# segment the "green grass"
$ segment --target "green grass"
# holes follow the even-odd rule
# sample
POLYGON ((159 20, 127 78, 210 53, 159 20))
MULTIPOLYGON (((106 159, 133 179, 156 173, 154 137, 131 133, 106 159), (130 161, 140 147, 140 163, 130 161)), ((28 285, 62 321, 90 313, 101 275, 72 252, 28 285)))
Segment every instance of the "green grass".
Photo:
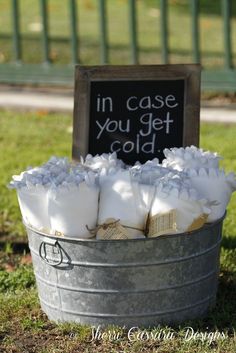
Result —
POLYGON ((41 164, 48 159, 51 155, 64 156, 70 157, 71 151, 71 130, 72 120, 70 116, 56 115, 52 114, 48 116, 46 112, 40 111, 32 114, 18 114, 7 112, 0 112, 0 149, 1 153, 0 176, 1 174, 0 183, 1 194, 0 197, 1 202, 0 217, 0 233, 4 234, 8 233, 12 236, 16 235, 22 237, 25 233, 20 221, 21 217, 19 212, 15 190, 9 191, 7 187, 12 175, 17 174, 21 171, 26 169, 29 165, 34 166, 41 164))
POLYGON ((3 271, 5 270, 0 270, 0 293, 3 293, 7 291, 11 291, 22 290, 28 288, 29 288, 35 284, 35 280, 32 268, 33 267, 28 265, 26 266, 21 266, 15 270, 11 272, 3 271))
MULTIPOLYGON (((110 352, 185 353, 234 353, 236 344, 236 304, 235 300, 236 286, 236 195, 232 196, 228 209, 227 217, 224 224, 218 296, 216 306, 204 320, 185 323, 179 327, 172 328, 174 336, 173 340, 153 340, 129 342, 126 331, 122 332, 121 339, 111 341, 107 339, 91 342, 91 328, 73 324, 57 325, 49 321, 40 309, 31 265, 23 265, 21 260, 13 261, 12 248, 8 245, 4 252, 0 252, 0 352, 19 353, 25 352, 48 353, 110 352), (184 341, 185 326, 192 326, 196 332, 223 332, 227 338, 217 340, 211 343, 207 339, 203 341, 199 340, 184 341), (13 268, 5 266, 5 262, 12 264, 13 268)), ((25 169, 28 165, 37 165, 47 160, 51 155, 70 156, 71 152, 71 116, 55 114, 48 114, 42 111, 34 113, 16 113, 4 111, 0 111, 0 152, 2 157, 0 167, 0 240, 5 236, 9 241, 26 236, 22 224, 15 191, 7 190, 6 185, 11 178, 12 174, 16 174, 25 169)), ((201 124, 201 147, 219 152, 224 158, 221 165, 228 171, 236 171, 236 125, 216 124, 201 124)), ((152 331, 154 334, 157 330, 166 329, 169 333, 171 328, 161 328, 152 331)))
MULTIPOLYGON (((213 67, 222 66, 224 59, 222 20, 220 13, 220 0, 210 1, 202 0, 200 4, 200 40, 204 67, 213 67)), ((137 5, 138 39, 140 50, 140 64, 161 63, 160 45, 161 47, 159 2, 151 0, 136 1, 137 5)), ((171 0, 169 4, 169 33, 170 63, 192 62, 191 50, 192 46, 191 39, 191 22, 189 14, 189 0, 171 0)), ((111 64, 126 64, 130 62, 130 49, 129 45, 130 39, 128 13, 128 0, 111 0, 107 2, 110 57, 111 64)), ((80 61, 84 64, 98 64, 100 60, 100 40, 98 6, 98 0, 78 0, 79 43, 80 61)), ((68 1, 49 0, 49 27, 51 39, 51 60, 56 63, 70 63, 70 45, 69 41, 70 29, 68 1)), ((37 63, 42 61, 40 19, 39 2, 34 0, 22 0, 20 4, 22 40, 23 50, 23 61, 29 63, 37 63)), ((9 62, 12 58, 11 25, 11 2, 7 0, 0 0, 0 17, 1 29, 0 38, 1 42, 0 53, 0 62, 9 62)), ((236 37, 236 6, 233 0, 232 39, 236 37)), ((236 49, 234 45, 233 50, 234 61, 236 58, 236 49)))

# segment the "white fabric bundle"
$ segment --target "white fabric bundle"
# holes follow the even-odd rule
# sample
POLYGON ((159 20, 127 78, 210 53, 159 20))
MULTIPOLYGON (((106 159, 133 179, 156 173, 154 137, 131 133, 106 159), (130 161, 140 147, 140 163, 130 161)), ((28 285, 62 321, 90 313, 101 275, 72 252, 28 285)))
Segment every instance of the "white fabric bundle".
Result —
POLYGON ((41 185, 37 185, 31 188, 27 187, 20 187, 17 191, 18 200, 23 220, 28 225, 40 231, 48 233, 50 232, 50 221, 48 213, 47 202, 47 198, 48 188, 41 185))
POLYGON ((133 167, 130 168, 130 172, 133 180, 135 180, 141 183, 152 185, 154 184, 156 180, 161 178, 167 174, 168 174, 170 170, 160 165, 158 159, 155 158, 155 159, 147 161, 146 163, 142 164, 141 165, 138 161, 133 167))
POLYGON ((59 185, 63 181, 65 177, 68 173, 70 169, 70 164, 67 158, 58 158, 54 156, 50 158, 48 162, 39 167, 32 168, 30 167, 19 175, 13 175, 12 180, 9 185, 9 188, 19 189, 23 187, 29 188, 33 188, 35 186, 39 185, 43 185, 46 187, 50 186, 53 182, 55 185, 59 185))
POLYGON ((164 149, 164 154, 166 158, 162 163, 163 166, 172 168, 180 171, 184 170, 188 168, 193 168, 198 169, 202 167, 207 168, 219 168, 219 160, 222 158, 216 153, 212 153, 208 151, 204 151, 194 146, 183 148, 178 148, 164 149))
POLYGON ((230 200, 232 192, 236 190, 236 182, 234 173, 229 173, 227 176, 223 170, 213 169, 200 168, 199 170, 191 169, 186 171, 190 179, 192 185, 199 193, 201 195, 209 200, 212 204, 212 212, 208 217, 207 222, 213 222, 220 218, 224 215, 226 208, 230 200))
POLYGON ((19 175, 14 175, 9 185, 9 188, 16 188, 18 199, 23 220, 28 225, 38 230, 50 233, 50 218, 48 212, 48 191, 52 182, 58 185, 60 178, 68 172, 70 164, 67 158, 62 158, 52 157, 49 161, 41 166, 42 167, 30 168, 19 175))
POLYGON ((188 177, 186 173, 175 170, 171 168, 164 167, 164 166, 159 164, 158 159, 154 159, 149 161, 148 161, 144 164, 142 164, 136 163, 136 165, 130 169, 131 174, 133 179, 139 182, 139 183, 151 185, 156 185, 162 180, 166 180, 168 181, 175 178, 179 178, 180 179, 184 182, 188 183, 188 177))
POLYGON ((119 170, 124 168, 125 166, 122 160, 118 159, 117 156, 116 152, 112 152, 114 153, 104 153, 100 155, 93 156, 89 154, 85 157, 85 160, 82 160, 82 165, 83 165, 98 173, 106 174, 110 174, 114 173, 119 170))
POLYGON ((114 174, 100 178, 100 199, 99 206, 98 225, 101 225, 105 223, 107 219, 112 218, 119 220, 122 225, 126 227, 130 238, 143 237, 148 213, 148 207, 147 203, 150 198, 150 193, 154 186, 139 184, 137 182, 133 181, 128 170, 121 170, 114 174))
POLYGON ((93 236, 87 228, 92 229, 96 227, 98 210, 98 200, 99 190, 96 185, 89 185, 84 181, 83 181, 77 185, 72 183, 67 185, 61 185, 56 188, 49 191, 48 202, 48 211, 49 213, 52 231, 55 234, 61 233, 66 236, 78 238, 91 238, 93 236))
MULTIPOLYGON (((17 189, 19 203, 23 219, 25 223, 40 231, 53 234, 77 238, 92 238, 98 229, 97 239, 136 238, 145 238, 146 223, 149 217, 149 228, 161 230, 155 234, 169 234, 164 224, 168 218, 173 221, 169 233, 180 233, 199 228, 206 222, 213 222, 223 216, 232 193, 236 188, 236 182, 234 172, 227 175, 218 168, 220 157, 215 153, 206 152, 191 145, 192 147, 167 149, 163 150, 166 157, 161 166, 157 158, 142 164, 138 163, 133 167, 126 169, 124 163, 118 159, 115 153, 93 157, 89 154, 81 164, 71 164, 67 158, 52 157, 48 162, 39 167, 31 168, 17 176, 10 182, 9 187, 17 189), (104 236, 107 226, 112 228, 104 236)), ((148 236, 156 236, 150 231, 148 236)))
MULTIPOLYGON (((211 210, 208 201, 200 196, 195 189, 188 187, 186 184, 182 183, 180 179, 172 179, 168 182, 160 182, 156 189, 153 199, 150 211, 149 220, 153 217, 160 214, 164 214, 170 212, 171 210, 175 210, 176 218, 176 224, 171 233, 180 233, 188 231, 195 221, 200 217, 210 214, 211 210)), ((167 232, 163 231, 163 235, 167 232)))
POLYGON ((96 226, 98 209, 98 200, 99 190, 96 184, 96 175, 93 171, 88 171, 80 164, 74 165, 70 164, 66 158, 62 158, 52 157, 48 162, 39 167, 27 170, 18 176, 13 176, 13 179, 9 186, 11 188, 16 188, 22 216, 26 224, 30 225, 36 229, 54 234, 61 233, 70 237, 86 238, 92 236, 85 226, 92 228, 96 226))

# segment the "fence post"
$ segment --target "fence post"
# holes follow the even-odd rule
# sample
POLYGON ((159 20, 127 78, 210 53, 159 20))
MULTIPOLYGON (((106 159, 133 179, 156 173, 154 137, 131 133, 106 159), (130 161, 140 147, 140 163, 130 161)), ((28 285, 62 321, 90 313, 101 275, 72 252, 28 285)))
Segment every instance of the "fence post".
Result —
POLYGON ((107 19, 106 4, 106 0, 99 0, 99 4, 100 22, 100 26, 101 46, 101 62, 102 64, 106 64, 109 62, 108 53, 108 43, 107 24, 107 19))
POLYGON ((199 63, 200 61, 199 39, 199 0, 191 0, 191 6, 192 24, 192 36, 193 54, 193 59, 195 63, 199 63))
POLYGON ((78 63, 79 59, 78 58, 78 43, 77 24, 77 5, 76 0, 69 0, 70 19, 71 35, 71 54, 72 64, 74 64, 78 63))
POLYGON ((43 55, 43 59, 44 63, 49 64, 50 62, 49 47, 48 28, 48 17, 47 0, 40 0, 40 7, 42 23, 42 39, 43 55))
POLYGON ((134 64, 138 64, 138 54, 137 35, 137 24, 136 11, 136 7, 135 0, 129 0, 129 18, 130 36, 131 56, 131 63, 134 64))
POLYGON ((225 63, 225 67, 226 69, 230 69, 233 67, 232 60, 232 54, 231 35, 230 15, 231 5, 232 5, 231 0, 222 0, 222 13, 223 21, 224 41, 225 63))
POLYGON ((13 53, 14 61, 16 62, 20 62, 21 60, 22 53, 21 51, 20 32, 20 19, 19 4, 18 0, 12 0, 12 18, 13 38, 13 53))
POLYGON ((160 0, 160 7, 161 13, 160 17, 161 31, 161 48, 162 62, 165 64, 169 63, 168 62, 168 4, 167 0, 160 0))

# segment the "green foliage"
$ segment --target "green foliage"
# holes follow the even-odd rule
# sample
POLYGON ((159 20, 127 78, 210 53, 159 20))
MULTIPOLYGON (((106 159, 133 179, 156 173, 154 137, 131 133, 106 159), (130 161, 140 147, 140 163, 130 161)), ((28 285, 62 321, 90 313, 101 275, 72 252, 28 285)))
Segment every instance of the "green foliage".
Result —
POLYGON ((0 270, 0 292, 5 293, 3 292, 9 291, 24 290, 22 289, 29 288, 35 285, 35 278, 33 272, 32 266, 28 266, 24 265, 26 266, 21 266, 15 270, 11 272, 3 271, 5 270, 0 270))
POLYGON ((235 281, 236 279, 236 248, 234 244, 234 247, 231 249, 225 249, 223 246, 221 253, 221 259, 222 269, 225 271, 227 271, 235 274, 235 281))
POLYGON ((12 245, 10 242, 8 242, 5 244, 4 251, 6 254, 13 254, 13 250, 12 245))
POLYGON ((22 318, 21 323, 23 330, 29 330, 38 331, 42 330, 45 326, 45 320, 42 319, 31 315, 22 318))

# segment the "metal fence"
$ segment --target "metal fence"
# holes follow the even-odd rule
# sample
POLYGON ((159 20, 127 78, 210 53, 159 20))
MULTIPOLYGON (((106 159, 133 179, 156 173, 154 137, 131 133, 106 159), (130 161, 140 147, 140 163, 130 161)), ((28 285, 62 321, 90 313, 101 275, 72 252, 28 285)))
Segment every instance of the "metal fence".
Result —
MULTIPOLYGON (((50 59, 50 50, 51 38, 49 32, 48 0, 39 0, 42 29, 41 34, 41 53, 44 60, 40 63, 36 64, 24 63, 23 58, 22 38, 20 22, 21 18, 19 8, 20 0, 11 0, 12 28, 12 55, 10 63, 0 63, 0 82, 5 83, 21 83, 68 85, 73 86, 73 79, 74 63, 88 64, 85 62, 80 62, 79 57, 79 41, 77 10, 78 4, 77 0, 64 0, 68 3, 69 17, 70 35, 68 39, 70 43, 70 63, 62 65, 52 63, 50 59)), ((221 0, 221 12, 223 36, 224 64, 221 68, 204 69, 204 62, 202 62, 199 35, 200 37, 199 6, 200 0, 189 0, 189 4, 191 23, 191 41, 192 45, 189 49, 192 58, 190 62, 197 63, 201 62, 203 66, 202 81, 202 86, 204 90, 226 91, 236 91, 236 71, 233 66, 232 34, 231 13, 232 0, 221 0)), ((138 43, 138 37, 139 33, 137 23, 137 1, 133 0, 127 0, 127 14, 129 21, 129 40, 130 60, 129 64, 138 64, 140 49, 138 43)), ((107 25, 108 20, 107 5, 108 0, 97 0, 99 14, 100 64, 113 64, 109 60, 109 46, 108 35, 109 29, 107 25)), ((157 0, 160 13, 159 21, 160 31, 160 49, 161 61, 165 64, 169 62, 170 51, 169 40, 169 24, 168 20, 169 0, 157 0)))

